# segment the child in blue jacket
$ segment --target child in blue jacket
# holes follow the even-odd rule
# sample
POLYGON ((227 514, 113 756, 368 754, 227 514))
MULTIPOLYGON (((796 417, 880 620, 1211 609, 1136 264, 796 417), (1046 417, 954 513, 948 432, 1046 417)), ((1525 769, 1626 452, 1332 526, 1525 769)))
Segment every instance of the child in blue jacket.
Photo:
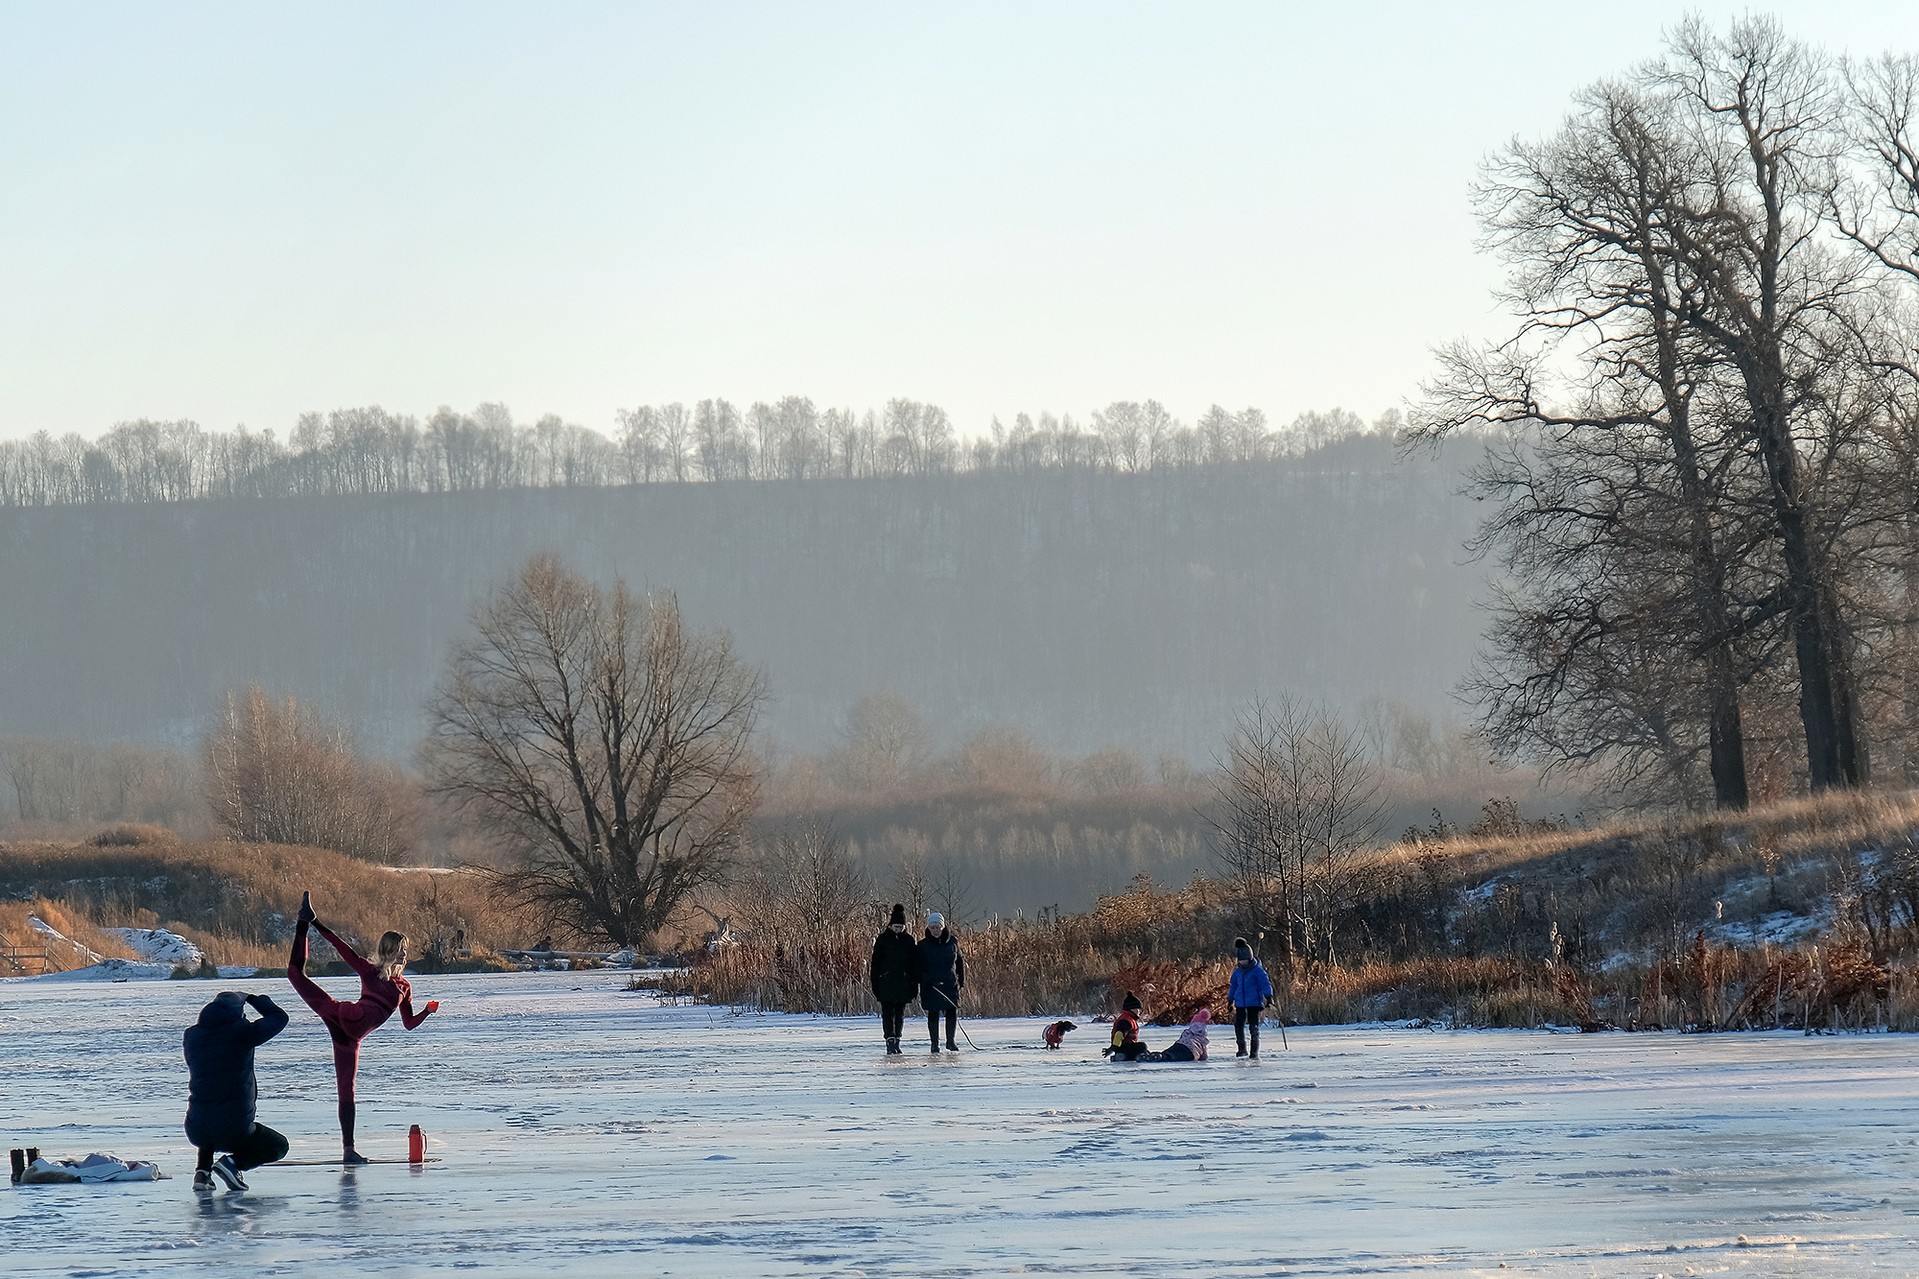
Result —
POLYGON ((1236 936, 1234 943, 1236 964, 1229 984, 1229 1000, 1234 1010, 1234 1026, 1239 1058, 1248 1056, 1248 1036, 1250 1032, 1250 1058, 1256 1060, 1259 1055, 1259 1023, 1263 1010, 1272 998, 1273 989, 1269 976, 1254 956, 1247 939, 1236 936))

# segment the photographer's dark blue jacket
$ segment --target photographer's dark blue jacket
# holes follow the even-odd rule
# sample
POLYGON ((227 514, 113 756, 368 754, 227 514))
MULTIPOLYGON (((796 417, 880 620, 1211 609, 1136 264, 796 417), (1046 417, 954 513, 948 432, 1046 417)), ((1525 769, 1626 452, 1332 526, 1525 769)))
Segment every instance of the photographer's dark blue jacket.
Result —
POLYGON ((198 1147, 228 1149, 251 1133, 254 1126, 257 1086, 254 1069, 254 1050, 282 1031, 288 1024, 288 1014, 264 995, 252 995, 246 1000, 261 1016, 249 1021, 239 1000, 215 999, 202 1010, 198 1023, 184 1032, 184 1052, 190 1076, 188 1109, 185 1124, 186 1136, 198 1147))

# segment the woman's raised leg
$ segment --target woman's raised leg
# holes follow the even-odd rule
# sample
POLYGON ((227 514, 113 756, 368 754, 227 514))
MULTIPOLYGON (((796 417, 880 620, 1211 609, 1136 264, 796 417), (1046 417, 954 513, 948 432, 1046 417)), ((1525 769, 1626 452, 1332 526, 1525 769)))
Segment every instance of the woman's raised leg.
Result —
POLYGON ((296 922, 296 927, 288 964, 288 979, 301 999, 332 1028, 339 1015, 340 1003, 307 976, 305 969, 309 954, 309 921, 303 904, 303 914, 296 922))

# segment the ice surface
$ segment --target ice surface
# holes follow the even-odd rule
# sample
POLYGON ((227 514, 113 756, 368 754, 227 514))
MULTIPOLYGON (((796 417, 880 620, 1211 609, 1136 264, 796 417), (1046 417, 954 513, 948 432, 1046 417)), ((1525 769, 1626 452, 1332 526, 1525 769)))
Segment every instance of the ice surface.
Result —
MULTIPOLYGON (((1098 1032, 1070 1035, 1063 1053, 1039 1049, 1040 1019, 967 1023, 983 1052, 882 1058, 876 1020, 762 1016, 657 1004, 606 972, 417 977, 416 995, 444 999, 443 1012, 414 1033, 391 1023, 368 1041, 361 1074, 362 1149, 403 1158, 407 1123, 423 1124, 444 1162, 420 1168, 260 1168, 248 1193, 197 1196, 189 1186, 179 1033, 218 987, 204 982, 77 985, 0 981, 0 1119, 8 1144, 156 1159, 173 1179, 145 1186, 18 1188, 0 1193, 0 1270, 10 1275, 835 1275, 1681 1275, 1687 1273, 1820 1276, 1919 1271, 1919 1079, 1911 1037, 1576 1035, 1355 1028, 1299 1030, 1255 1067, 1225 1057, 1203 1065, 1114 1067, 1097 1058, 1098 1032)), ((293 1011, 294 1026, 260 1052, 261 1118, 292 1136, 294 1159, 335 1155, 331 1062, 320 1024, 279 981, 261 985, 293 1011)))

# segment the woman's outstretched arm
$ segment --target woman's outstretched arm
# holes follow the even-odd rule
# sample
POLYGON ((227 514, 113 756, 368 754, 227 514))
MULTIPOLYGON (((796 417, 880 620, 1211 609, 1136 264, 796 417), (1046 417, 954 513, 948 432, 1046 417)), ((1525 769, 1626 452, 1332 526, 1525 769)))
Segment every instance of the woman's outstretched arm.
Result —
POLYGON ((377 975, 377 968, 354 950, 352 946, 339 937, 323 924, 315 920, 312 926, 338 953, 343 961, 362 979, 377 975))
POLYGON ((438 1009, 440 1003, 436 1000, 429 1001, 422 1010, 416 1013, 412 1005, 410 986, 403 993, 399 1009, 403 1025, 408 1030, 416 1029, 427 1017, 438 1009))

